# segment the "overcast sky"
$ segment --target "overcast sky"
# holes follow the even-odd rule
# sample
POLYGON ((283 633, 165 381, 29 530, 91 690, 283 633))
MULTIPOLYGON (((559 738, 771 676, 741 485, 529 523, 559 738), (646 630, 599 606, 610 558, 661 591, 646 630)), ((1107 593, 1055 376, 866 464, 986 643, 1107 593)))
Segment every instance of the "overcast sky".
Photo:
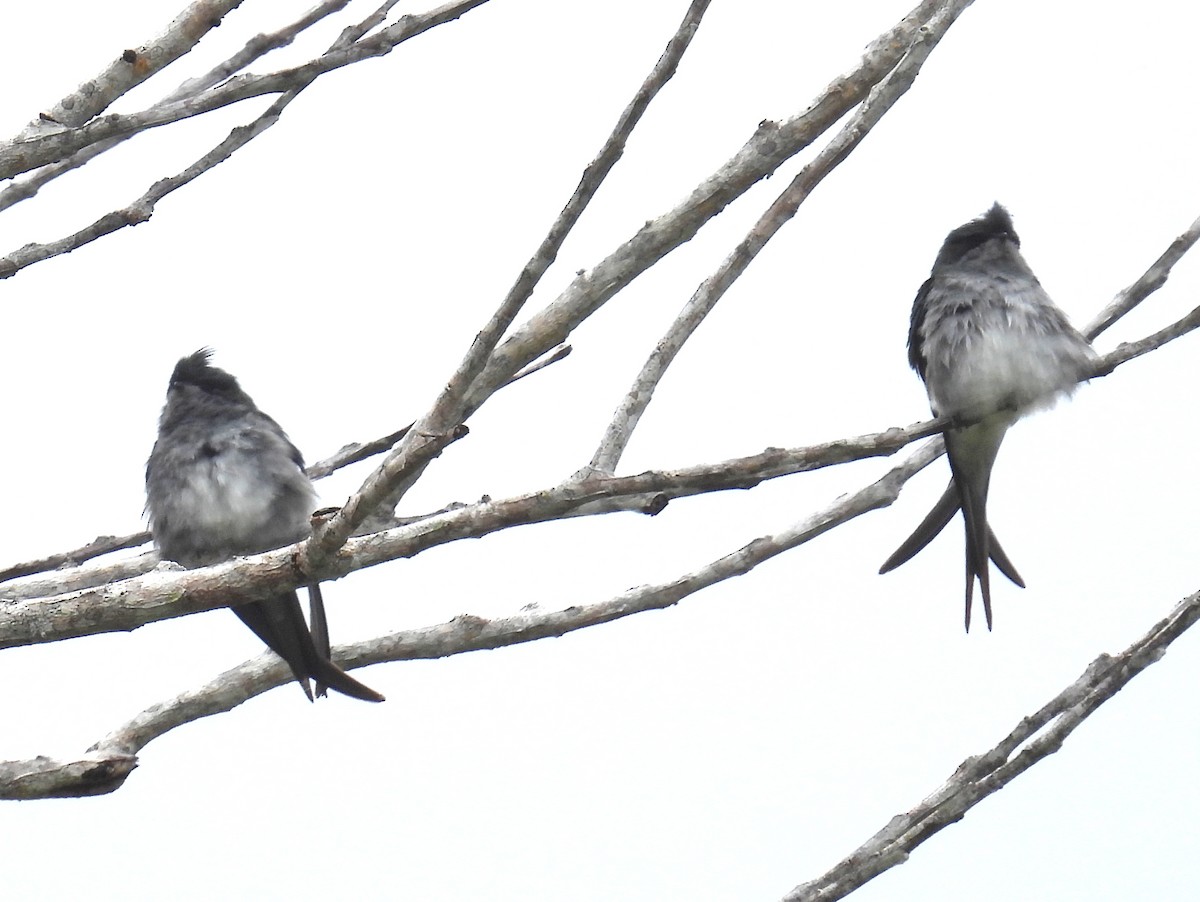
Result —
MULTIPOLYGON (((943 491, 949 468, 940 460, 906 486, 899 502, 668 609, 524 646, 357 672, 389 699, 377 707, 338 697, 312 706, 290 685, 154 741, 123 788, 104 798, 0 804, 6 899, 772 900, 825 871, 1073 681, 1100 652, 1119 652, 1197 588, 1196 337, 1191 335, 1080 390, 1075 399, 1013 428, 994 473, 989 518, 1029 587, 993 580, 996 631, 962 632, 962 534, 957 522, 911 564, 881 578, 876 569, 943 491)), ((277 126, 216 170, 162 202, 152 220, 0 282, 5 304, 4 565, 141 528, 143 470, 174 360, 206 344, 312 460, 404 425, 426 409, 542 237, 685 12, 686 0, 497 0, 394 51, 322 79, 290 106, 277 126)), ((929 416, 924 392, 904 353, 910 304, 946 232, 1001 200, 1012 211, 1026 257, 1055 301, 1082 326, 1200 214, 1194 13, 1165 0, 1128 5, 979 0, 946 35, 911 90, 778 235, 697 332, 658 390, 619 471, 676 467, 906 425, 929 416)), ((853 896, 856 900, 1191 899, 1198 883, 1200 637, 1187 635, 1046 760, 853 896)), ((335 642, 481 614, 600 601, 633 586, 670 579, 788 526, 880 476, 893 462, 877 460, 771 481, 753 490, 675 501, 657 518, 620 514, 516 529, 352 575, 325 588, 335 642)), ((530 305, 533 311, 725 162, 764 120, 796 115, 917 0, 811 3, 715 0, 675 78, 661 94, 530 305)), ((491 401, 403 504, 403 514, 553 485, 586 463, 630 381, 677 311, 804 162, 799 158, 749 193, 575 332, 572 357, 491 401)), ((144 707, 196 686, 262 650, 231 613, 220 611, 0 655, 0 759, 76 755, 144 707)), ((117 56, 162 31, 174 8, 147 1, 8 5, 0 35, 0 132, 10 136, 117 56)), ((267 105, 260 100, 145 135, 0 216, 0 253, 70 233, 181 169, 267 105)), ((246 2, 188 58, 114 108, 132 112, 309 4, 246 2)), ((1100 351, 1153 332, 1197 305, 1200 261, 1185 257, 1166 287, 1096 342, 1100 351)), ((258 73, 307 58, 332 40, 344 20, 252 68, 258 73)), ((368 471, 361 466, 320 484, 323 503, 340 504, 368 471)))

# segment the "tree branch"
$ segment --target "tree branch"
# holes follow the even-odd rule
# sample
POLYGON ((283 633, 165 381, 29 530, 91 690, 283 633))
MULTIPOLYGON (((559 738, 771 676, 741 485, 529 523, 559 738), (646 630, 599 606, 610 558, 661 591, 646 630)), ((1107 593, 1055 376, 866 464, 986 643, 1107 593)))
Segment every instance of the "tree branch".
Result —
MULTIPOLYGON (((151 533, 145 531, 122 536, 100 536, 82 547, 0 569, 0 583, 70 566, 75 568, 87 561, 113 552, 142 545, 151 540, 151 533)), ((157 555, 149 554, 137 559, 106 567, 103 579, 94 573, 81 580, 75 578, 80 573, 60 573, 52 581, 26 582, 19 586, 0 590, 0 599, 29 598, 61 593, 139 575, 152 569, 158 561, 157 555)), ((345 467, 389 450, 412 427, 411 423, 397 431, 368 442, 347 444, 332 456, 306 467, 306 472, 312 481, 320 480, 345 467)), ((511 378, 504 388, 566 358, 572 350, 570 345, 564 345, 511 378)), ((416 517, 408 522, 414 522, 425 517, 416 517)))
POLYGON ((1151 294, 1165 284, 1174 266, 1200 238, 1200 218, 1197 218, 1185 232, 1178 236, 1142 276, 1131 285, 1119 292, 1111 303, 1102 310, 1081 332, 1092 341, 1151 294))
MULTIPOLYGON (((346 30, 322 57, 298 68, 268 76, 247 76, 227 82, 209 92, 158 105, 131 117, 110 116, 81 128, 38 139, 52 160, 98 142, 110 146, 142 130, 197 115, 246 98, 238 94, 249 86, 249 96, 279 91, 283 94, 250 124, 234 128, 227 138, 182 172, 154 183, 142 196, 126 207, 106 214, 83 229, 54 242, 28 244, 0 260, 0 279, 7 278, 35 263, 69 252, 111 233, 150 220, 158 201, 221 163, 275 123, 289 103, 323 73, 358 60, 347 56, 367 44, 355 43, 397 0, 388 0, 383 9, 356 26, 346 30), (339 60, 338 65, 320 66, 324 60, 339 60), (264 91, 254 87, 272 84, 278 87, 264 91), (51 149, 60 142, 64 149, 55 154, 51 149)), ((419 17, 410 16, 370 38, 369 44, 378 51, 359 58, 384 54, 404 41, 457 17, 488 0, 464 0, 441 7, 419 17)), ((0 178, 6 177, 3 169, 6 152, 15 160, 26 161, 33 141, 5 148, 0 145, 0 178)))
MULTIPOLYGON (((971 0, 928 0, 870 46, 859 68, 849 77, 835 81, 808 111, 782 125, 764 123, 742 152, 698 189, 684 206, 645 227, 588 276, 580 274, 569 289, 501 346, 494 347, 525 300, 513 290, 478 337, 446 389, 421 421, 421 428, 410 433, 363 486, 351 505, 316 531, 307 548, 307 566, 320 571, 323 562, 354 530, 354 526, 385 502, 394 506, 408 486, 393 474, 402 465, 397 462, 422 435, 438 434, 451 424, 463 421, 520 368, 566 339, 569 332, 643 270, 689 238, 730 201, 804 147, 868 94, 869 89, 889 72, 921 38, 922 31, 943 9, 961 11, 971 0)), ((676 37, 685 34, 690 21, 687 16, 676 37)), ((693 5, 689 17, 703 6, 693 5)), ((622 142, 620 125, 614 135, 622 142)))
POLYGON ((99 753, 68 762, 64 762, 42 756, 24 761, 0 762, 0 799, 15 800, 79 797, 106 794, 120 787, 137 764, 136 757, 117 753, 99 753))
MULTIPOLYGON (((840 899, 879 873, 906 860, 911 851, 942 828, 961 819, 971 807, 1056 750, 1083 720, 1164 653, 1169 645, 1200 618, 1200 593, 1195 593, 1116 658, 1101 654, 1079 679, 1019 725, 988 753, 966 760, 941 788, 911 811, 897 817, 849 857, 820 878, 795 888, 784 902, 840 899)), ((347 670, 387 661, 436 658, 471 651, 496 648, 551 637, 650 610, 666 608, 709 585, 736 576, 859 515, 892 502, 905 481, 937 457, 940 443, 932 442, 876 482, 777 535, 760 538, 694 572, 667 583, 640 587, 598 604, 572 606, 549 614, 529 609, 513 616, 491 620, 466 615, 433 627, 407 631, 336 648, 336 658, 347 670)), ((136 752, 176 726, 225 711, 290 679, 283 662, 266 653, 227 672, 205 686, 149 708, 93 746, 84 758, 66 763, 46 758, 0 763, 0 798, 41 798, 88 795, 116 790, 136 765, 136 752)))
POLYGON ((562 341, 578 326, 639 275, 691 238, 725 207, 810 144, 867 96, 870 89, 890 72, 920 38, 920 32, 942 11, 965 8, 971 0, 925 0, 898 24, 870 44, 857 68, 837 79, 802 113, 782 123, 764 121, 740 151, 696 188, 682 204, 647 224, 589 272, 581 272, 558 298, 527 321, 499 347, 465 399, 462 420, 467 418, 509 374, 562 341))
POLYGON ((29 124, 21 134, 11 141, 0 144, 0 148, 36 141, 48 131, 62 133, 62 127, 72 128, 81 126, 106 109, 118 98, 191 51, 207 33, 221 24, 225 15, 242 4, 242 0, 197 0, 190 4, 174 19, 163 33, 137 50, 127 50, 100 73, 82 84, 79 88, 29 124))
POLYGON ((386 55, 403 42, 441 24, 458 18, 489 0, 460 0, 419 15, 406 15, 392 25, 347 46, 339 46, 302 65, 268 74, 238 76, 198 95, 170 103, 161 104, 133 114, 112 114, 80 126, 15 142, 0 144, 0 179, 6 179, 62 158, 92 144, 177 122, 256 97, 301 89, 321 75, 364 60, 386 55))
MULTIPOLYGON (((449 510, 407 525, 351 539, 317 571, 299 557, 301 544, 194 570, 161 569, 117 583, 106 582, 59 595, 29 597, 14 587, 6 592, 8 604, 0 604, 0 648, 54 641, 102 632, 131 630, 147 623, 271 595, 319 580, 335 579, 364 568, 415 555, 447 542, 479 537, 507 528, 563 518, 617 512, 658 513, 669 500, 711 492, 751 488, 764 481, 861 458, 889 455, 907 443, 942 430, 948 422, 934 420, 899 429, 796 449, 769 449, 752 456, 668 471, 650 471, 634 476, 577 478, 552 488, 500 500, 485 500, 449 510)), ((154 559, 145 555, 144 567, 154 559)))
POLYGON ((0 569, 0 582, 7 581, 68 566, 76 566, 90 559, 117 551, 140 546, 149 540, 149 533, 141 532, 123 536, 100 536, 80 548, 0 569))
MULTIPOLYGON (((425 436, 444 434, 464 420, 463 398, 493 355, 497 345, 512 324, 597 191, 623 153, 625 142, 660 89, 674 74, 708 6, 709 0, 693 0, 672 40, 621 116, 595 159, 586 168, 579 185, 504 299, 480 332, 433 405, 337 515, 316 530, 305 551, 316 568, 351 536, 360 524, 377 511, 394 510, 409 487, 418 479, 424 467, 410 465, 410 458, 421 454, 419 444, 425 436)), ((507 378, 492 388, 492 394, 512 379, 507 378)), ((531 364, 539 354, 521 364, 531 364)), ((432 460, 432 455, 422 455, 422 460, 432 460)))
MULTIPOLYGON (((807 111, 782 124, 764 123, 739 154, 675 209, 648 225, 501 344, 501 340, 609 168, 616 162, 639 115, 637 103, 658 75, 667 80, 707 4, 696 0, 668 49, 595 161, 585 171, 578 190, 467 355, 450 385, 418 426, 381 439, 380 450, 402 443, 377 472, 395 491, 458 434, 450 430, 546 349, 559 329, 564 336, 649 266, 686 240, 733 199, 804 147, 859 103, 857 115, 795 179, 723 265, 688 302, 710 307, 815 186, 858 142, 908 85, 932 47, 969 2, 925 2, 869 48, 859 69, 834 83, 807 111), (422 428, 441 419, 450 429, 422 428)), ((195 571, 160 571, 79 592, 0 603, 0 648, 136 627, 144 623, 246 600, 421 552, 439 544, 529 523, 616 511, 656 513, 674 497, 754 486, 767 479, 891 452, 918 438, 938 433, 947 423, 933 421, 802 449, 773 449, 731 461, 619 478, 591 471, 545 491, 448 510, 407 525, 351 540, 353 525, 379 504, 366 490, 306 544, 195 571)), ((349 668, 387 661, 434 657, 531 641, 666 606, 808 541, 859 514, 892 503, 906 480, 942 452, 938 439, 920 448, 874 483, 778 534, 763 536, 697 570, 666 583, 640 587, 606 601, 491 620, 470 616, 337 648, 337 658, 349 668)), ((1054 749, 1078 722, 1153 659, 1153 650, 1112 670, 1107 657, 987 755, 967 762, 939 794, 876 836, 879 851, 859 852, 846 861, 884 870, 973 804, 1054 749)), ((268 653, 223 674, 208 685, 148 709, 101 741, 77 762, 57 762, 43 758, 0 765, 0 797, 43 797, 112 791, 131 773, 141 747, 176 726, 223 711, 290 679, 284 665, 268 653)), ((1200 325, 1199 308, 1170 326, 1098 360, 1096 378, 1200 325)), ((1199 219, 1126 294, 1153 292, 1196 239, 1199 219)), ((63 581, 146 568, 152 555, 102 568, 74 570, 63 581)), ((290 88, 272 105, 273 115, 324 70, 300 67, 309 79, 290 88)), ((850 874, 798 898, 837 898, 850 874)), ((641 409, 603 459, 614 468, 641 409)), ((1097 334, 1125 313, 1114 301, 1091 328, 1097 334)), ((368 456, 359 448, 334 458, 333 467, 368 456)), ((1197 617, 1194 608, 1172 628, 1182 633, 1197 617)), ((269 127, 271 109, 245 129, 269 127)), ((338 41, 357 50, 363 31, 338 41)), ((136 536, 93 542, 107 549, 136 536)), ((682 342, 694 324, 669 333, 682 342)), ((195 165, 229 146, 234 134, 195 165)), ((374 15, 381 19, 395 0, 374 15)))
MULTIPOLYGON (((755 455, 671 471, 649 471, 638 476, 598 478, 587 475, 566 485, 593 487, 604 500, 603 510, 587 505, 568 506, 556 514, 537 512, 531 520, 516 519, 505 526, 539 522, 559 516, 575 516, 620 510, 647 511, 657 496, 666 500, 693 494, 750 487, 766 480, 874 456, 889 455, 915 440, 941 433, 952 421, 936 419, 907 426, 795 449, 770 449, 755 455)), ((158 559, 149 554, 97 568, 78 568, 57 573, 53 577, 6 587, 0 601, 40 599, 103 585, 149 572, 158 559)), ((1124 344, 1098 358, 1091 379, 1109 375, 1120 366, 1200 327, 1200 308, 1195 309, 1178 321, 1138 341, 1124 344)), ((71 561, 80 561, 149 540, 146 533, 112 539, 101 537, 80 549, 7 568, 0 573, 6 580, 34 573, 71 561)), ((397 557, 410 557, 432 546, 411 546, 401 542, 391 558, 377 550, 353 566, 335 571, 338 576, 397 557)), ((487 505, 522 507, 529 496, 464 506, 417 521, 424 526, 445 516, 467 517, 487 505)), ((359 458, 350 445, 340 463, 337 456, 329 460, 340 467, 359 458)), ((539 493, 552 507, 564 487, 539 493)), ((364 538, 384 537, 387 545, 399 530, 386 530, 364 538)), ((328 568, 314 568, 311 560, 302 565, 324 580, 328 568)), ((5 609, 0 608, 0 637, 4 635, 5 609)), ((363 447, 383 447, 389 436, 363 447)), ((431 454, 437 441, 431 439, 425 450, 431 454)), ((458 538, 481 536, 468 530, 458 538)), ((178 616, 191 610, 182 610, 162 617, 178 616)), ((134 628, 135 624, 112 627, 116 629, 134 628)), ((322 462, 316 469, 324 470, 330 462, 322 462)), ((409 524, 399 529, 416 529, 409 524)))
POLYGON ((601 473, 613 473, 658 384, 684 344, 720 299, 785 223, 791 219, 816 186, 851 153, 902 95, 908 91, 925 60, 966 5, 941 11, 921 30, 909 51, 890 74, 872 89, 853 116, 817 156, 798 173, 714 274, 701 284, 650 355, 630 390, 613 416, 591 461, 591 467, 601 473))
MULTIPOLYGON (((671 497, 749 487, 769 479, 874 456, 888 456, 913 441, 942 432, 952 421, 936 418, 905 427, 794 449, 769 449, 759 454, 672 471, 652 471, 633 477, 590 478, 584 470, 585 480, 574 483, 609 487, 606 511, 625 510, 645 511, 653 496, 671 497)), ((97 568, 77 568, 56 573, 52 578, 5 587, 0 601, 37 599, 98 586, 149 572, 158 560, 149 553, 131 561, 123 561, 97 568)), ((148 542, 148 532, 119 537, 101 537, 79 549, 12 566, 0 572, 0 580, 16 579, 148 542)), ((1200 327, 1200 307, 1174 323, 1138 341, 1122 344, 1108 354, 1099 357, 1090 378, 1101 378, 1112 373, 1116 368, 1200 327)), ((412 427, 362 446, 348 445, 334 456, 309 469, 315 479, 391 445, 388 440, 412 427)), ((465 505, 443 513, 459 514, 478 509, 480 505, 465 505)), ((512 379, 509 383, 559 358, 558 354, 512 379)), ((584 507, 583 513, 564 511, 560 516, 573 516, 599 512, 584 507)), ((410 556, 426 549, 422 547, 398 553, 394 556, 410 556)), ((362 567, 384 562, 385 558, 363 561, 362 567)), ((0 634, 5 620, 0 608, 0 634)), ((392 530, 372 535, 391 535, 392 530)), ((433 520, 442 513, 417 522, 433 520)))
MULTIPOLYGON (((892 502, 902 482, 937 456, 927 451, 893 469, 874 484, 778 534, 761 537, 698 570, 666 583, 636 588, 606 601, 547 612, 528 609, 509 617, 490 620, 466 614, 439 625, 396 633, 334 649, 335 660, 347 670, 390 661, 439 658, 467 652, 497 648, 553 637, 651 610, 663 609, 717 582, 747 573, 761 563, 802 544, 875 507, 892 502)), ((234 708, 250 698, 291 681, 287 666, 269 652, 235 667, 204 686, 147 709, 90 748, 84 759, 64 763, 45 758, 0 763, 0 799, 64 797, 117 790, 136 764, 136 754, 152 740, 181 725, 234 708)))
POLYGON ((1123 343, 1109 353, 1098 358, 1095 369, 1090 378, 1098 378, 1108 375, 1121 365, 1159 348, 1197 328, 1200 324, 1200 307, 1197 307, 1180 319, 1147 337, 1137 341, 1123 343))
MULTIPOLYGON (((288 25, 271 33, 262 33, 250 39, 241 50, 203 75, 186 81, 160 101, 159 105, 178 101, 198 94, 213 87, 273 50, 289 45, 299 33, 346 6, 349 0, 325 0, 288 25)), ((83 166, 101 154, 119 145, 130 136, 123 136, 94 144, 62 160, 43 166, 26 178, 16 181, 0 192, 0 211, 33 197, 47 184, 60 176, 83 166)), ((143 48, 142 55, 152 59, 157 57, 157 50, 143 48)), ((39 128, 45 128, 45 121, 39 120, 39 128)))
POLYGON ((1101 653, 1081 676, 1036 713, 1023 719, 1008 736, 987 752, 964 761, 949 780, 912 810, 897 816, 855 852, 819 878, 796 887, 784 897, 784 902, 831 902, 844 897, 875 876, 907 860, 912 851, 943 828, 961 820, 970 809, 1040 761, 1059 750, 1068 736, 1091 714, 1151 664, 1161 659, 1170 645, 1200 618, 1200 591, 1181 601, 1168 617, 1156 624, 1149 632, 1115 657, 1101 653))

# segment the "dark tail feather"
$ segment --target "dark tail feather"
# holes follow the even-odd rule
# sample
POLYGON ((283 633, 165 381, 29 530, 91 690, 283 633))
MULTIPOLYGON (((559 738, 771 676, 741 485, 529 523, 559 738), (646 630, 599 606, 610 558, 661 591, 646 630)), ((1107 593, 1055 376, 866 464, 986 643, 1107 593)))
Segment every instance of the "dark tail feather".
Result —
POLYGON ((315 655, 310 673, 315 682, 314 694, 319 697, 325 696, 327 687, 344 694, 364 701, 379 702, 386 700, 383 696, 353 678, 331 661, 331 649, 328 626, 322 594, 318 583, 308 587, 310 606, 310 631, 315 655))
MULTIPOLYGON (((897 568, 915 556, 943 530, 961 507, 956 485, 952 481, 937 503, 913 533, 885 562, 878 572, 882 574, 897 568)), ((1025 583, 989 527, 988 535, 989 539, 988 545, 991 559, 1005 576, 1016 585, 1025 588, 1025 583)))
POLYGON ((966 559, 965 618, 965 631, 969 633, 973 603, 973 594, 975 582, 973 566, 969 552, 966 559))
POLYGON ((948 524, 960 507, 960 502, 957 489, 953 480, 939 500, 916 529, 884 563, 878 572, 882 574, 891 571, 908 561, 930 543, 948 524))
MULTIPOLYGON (((310 612, 309 621, 312 638, 318 656, 327 660, 331 659, 331 649, 327 619, 321 591, 318 584, 314 584, 307 587, 309 599, 310 612)), ((327 694, 325 685, 318 681, 314 688, 315 695, 322 698, 327 694)))
POLYGON ((356 680, 328 659, 316 658, 313 663, 312 676, 318 685, 330 688, 342 694, 358 699, 371 702, 384 702, 386 697, 356 680))
POLYGON ((311 646, 311 642, 296 593, 292 592, 266 600, 234 606, 232 610, 266 645, 286 662, 310 701, 313 697, 309 682, 308 654, 305 645, 311 646), (301 634, 308 639, 307 644, 301 634))
POLYGON ((966 542, 966 566, 967 574, 965 625, 969 632, 972 601, 972 585, 975 579, 979 581, 985 616, 989 631, 993 625, 990 594, 989 568, 991 531, 986 520, 986 504, 990 472, 990 468, 980 470, 974 479, 967 479, 955 464, 955 460, 952 455, 950 459, 959 493, 961 507, 963 512, 966 542))
MULTIPOLYGON (((309 683, 310 678, 316 681, 319 688, 327 687, 346 695, 366 701, 379 702, 384 700, 383 696, 351 677, 319 651, 303 615, 297 594, 290 592, 264 601, 235 606, 233 610, 260 639, 286 662, 310 701, 314 698, 309 683)), ((327 649, 327 628, 322 628, 323 640, 327 649)), ((323 620, 323 604, 319 603, 323 620)))
POLYGON ((991 632, 993 625, 990 592, 989 570, 990 544, 991 531, 986 522, 986 498, 975 497, 969 490, 964 490, 962 501, 966 542, 966 578, 964 623, 967 633, 970 627, 975 579, 979 582, 987 627, 991 632))
POLYGON ((991 559, 1003 575, 1016 585, 1022 588, 1026 588, 1026 584, 1000 545, 993 531, 989 528, 989 546, 991 559))

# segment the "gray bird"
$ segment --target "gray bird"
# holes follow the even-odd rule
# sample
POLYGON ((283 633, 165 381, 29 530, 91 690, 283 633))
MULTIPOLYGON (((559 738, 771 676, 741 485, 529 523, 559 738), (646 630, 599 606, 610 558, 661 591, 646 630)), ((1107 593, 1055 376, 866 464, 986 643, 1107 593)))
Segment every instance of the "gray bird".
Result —
POLYGON ((1023 414, 1052 405, 1091 373, 1095 354, 1090 345, 1048 296, 1019 252, 1020 243, 1007 210, 997 203, 986 214, 950 232, 936 258, 930 277, 918 291, 912 310, 908 343, 909 361, 925 383, 934 415, 974 422, 961 428, 949 428, 944 434, 952 479, 945 493, 915 531, 881 567, 880 574, 900 566, 924 548, 962 508, 966 538, 965 624, 969 632, 975 579, 979 581, 988 629, 992 628, 988 559, 1018 587, 1026 585, 997 541, 986 519, 986 504, 992 467, 1006 430, 1023 414))
MULTIPOLYGON (((209 565, 237 556, 263 552, 295 543, 310 534, 309 518, 316 505, 315 491, 304 471, 301 454, 274 420, 261 412, 232 375, 209 364, 210 350, 203 349, 179 360, 172 374, 155 444, 146 467, 147 511, 154 542, 163 558, 190 567, 209 565)), ((326 686, 354 698, 377 702, 385 699, 331 662, 323 603, 317 585, 309 586, 313 631, 307 626, 295 590, 268 599, 234 606, 233 610, 264 643, 286 661, 308 698, 314 698, 308 680, 316 681, 319 696, 326 686)))

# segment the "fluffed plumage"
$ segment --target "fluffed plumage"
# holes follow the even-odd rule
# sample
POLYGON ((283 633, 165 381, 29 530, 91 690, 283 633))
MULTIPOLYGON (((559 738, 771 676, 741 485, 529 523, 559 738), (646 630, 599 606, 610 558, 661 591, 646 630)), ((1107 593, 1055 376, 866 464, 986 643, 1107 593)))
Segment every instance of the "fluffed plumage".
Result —
POLYGON ((944 241, 929 278, 919 289, 912 309, 908 345, 910 363, 924 381, 934 414, 972 422, 964 427, 948 429, 944 435, 953 479, 942 497, 910 537, 882 564, 881 574, 898 567, 923 549, 961 509, 966 533, 965 625, 969 631, 974 585, 978 578, 989 631, 993 624, 988 560, 1019 587, 1026 585, 992 533, 985 514, 992 468, 1006 430, 1023 414, 1052 405, 1059 396, 1068 395, 1091 371, 1095 353, 1046 293, 1020 253, 1020 242, 1008 212, 998 203, 982 216, 952 231, 944 241))
MULTIPOLYGON (((155 444, 146 468, 147 506, 152 535, 162 557, 189 567, 208 565, 240 555, 259 553, 295 543, 310 534, 309 518, 316 505, 316 494, 304 470, 302 456, 273 419, 261 412, 232 375, 209 364, 211 351, 203 349, 179 361, 172 374, 155 444)), ((363 701, 383 701, 383 696, 349 676, 329 659, 328 635, 319 587, 309 587, 314 631, 310 632, 294 590, 265 600, 234 605, 232 609, 269 648, 285 660, 311 701, 310 679, 317 683, 317 695, 323 695, 325 686, 363 701)))

